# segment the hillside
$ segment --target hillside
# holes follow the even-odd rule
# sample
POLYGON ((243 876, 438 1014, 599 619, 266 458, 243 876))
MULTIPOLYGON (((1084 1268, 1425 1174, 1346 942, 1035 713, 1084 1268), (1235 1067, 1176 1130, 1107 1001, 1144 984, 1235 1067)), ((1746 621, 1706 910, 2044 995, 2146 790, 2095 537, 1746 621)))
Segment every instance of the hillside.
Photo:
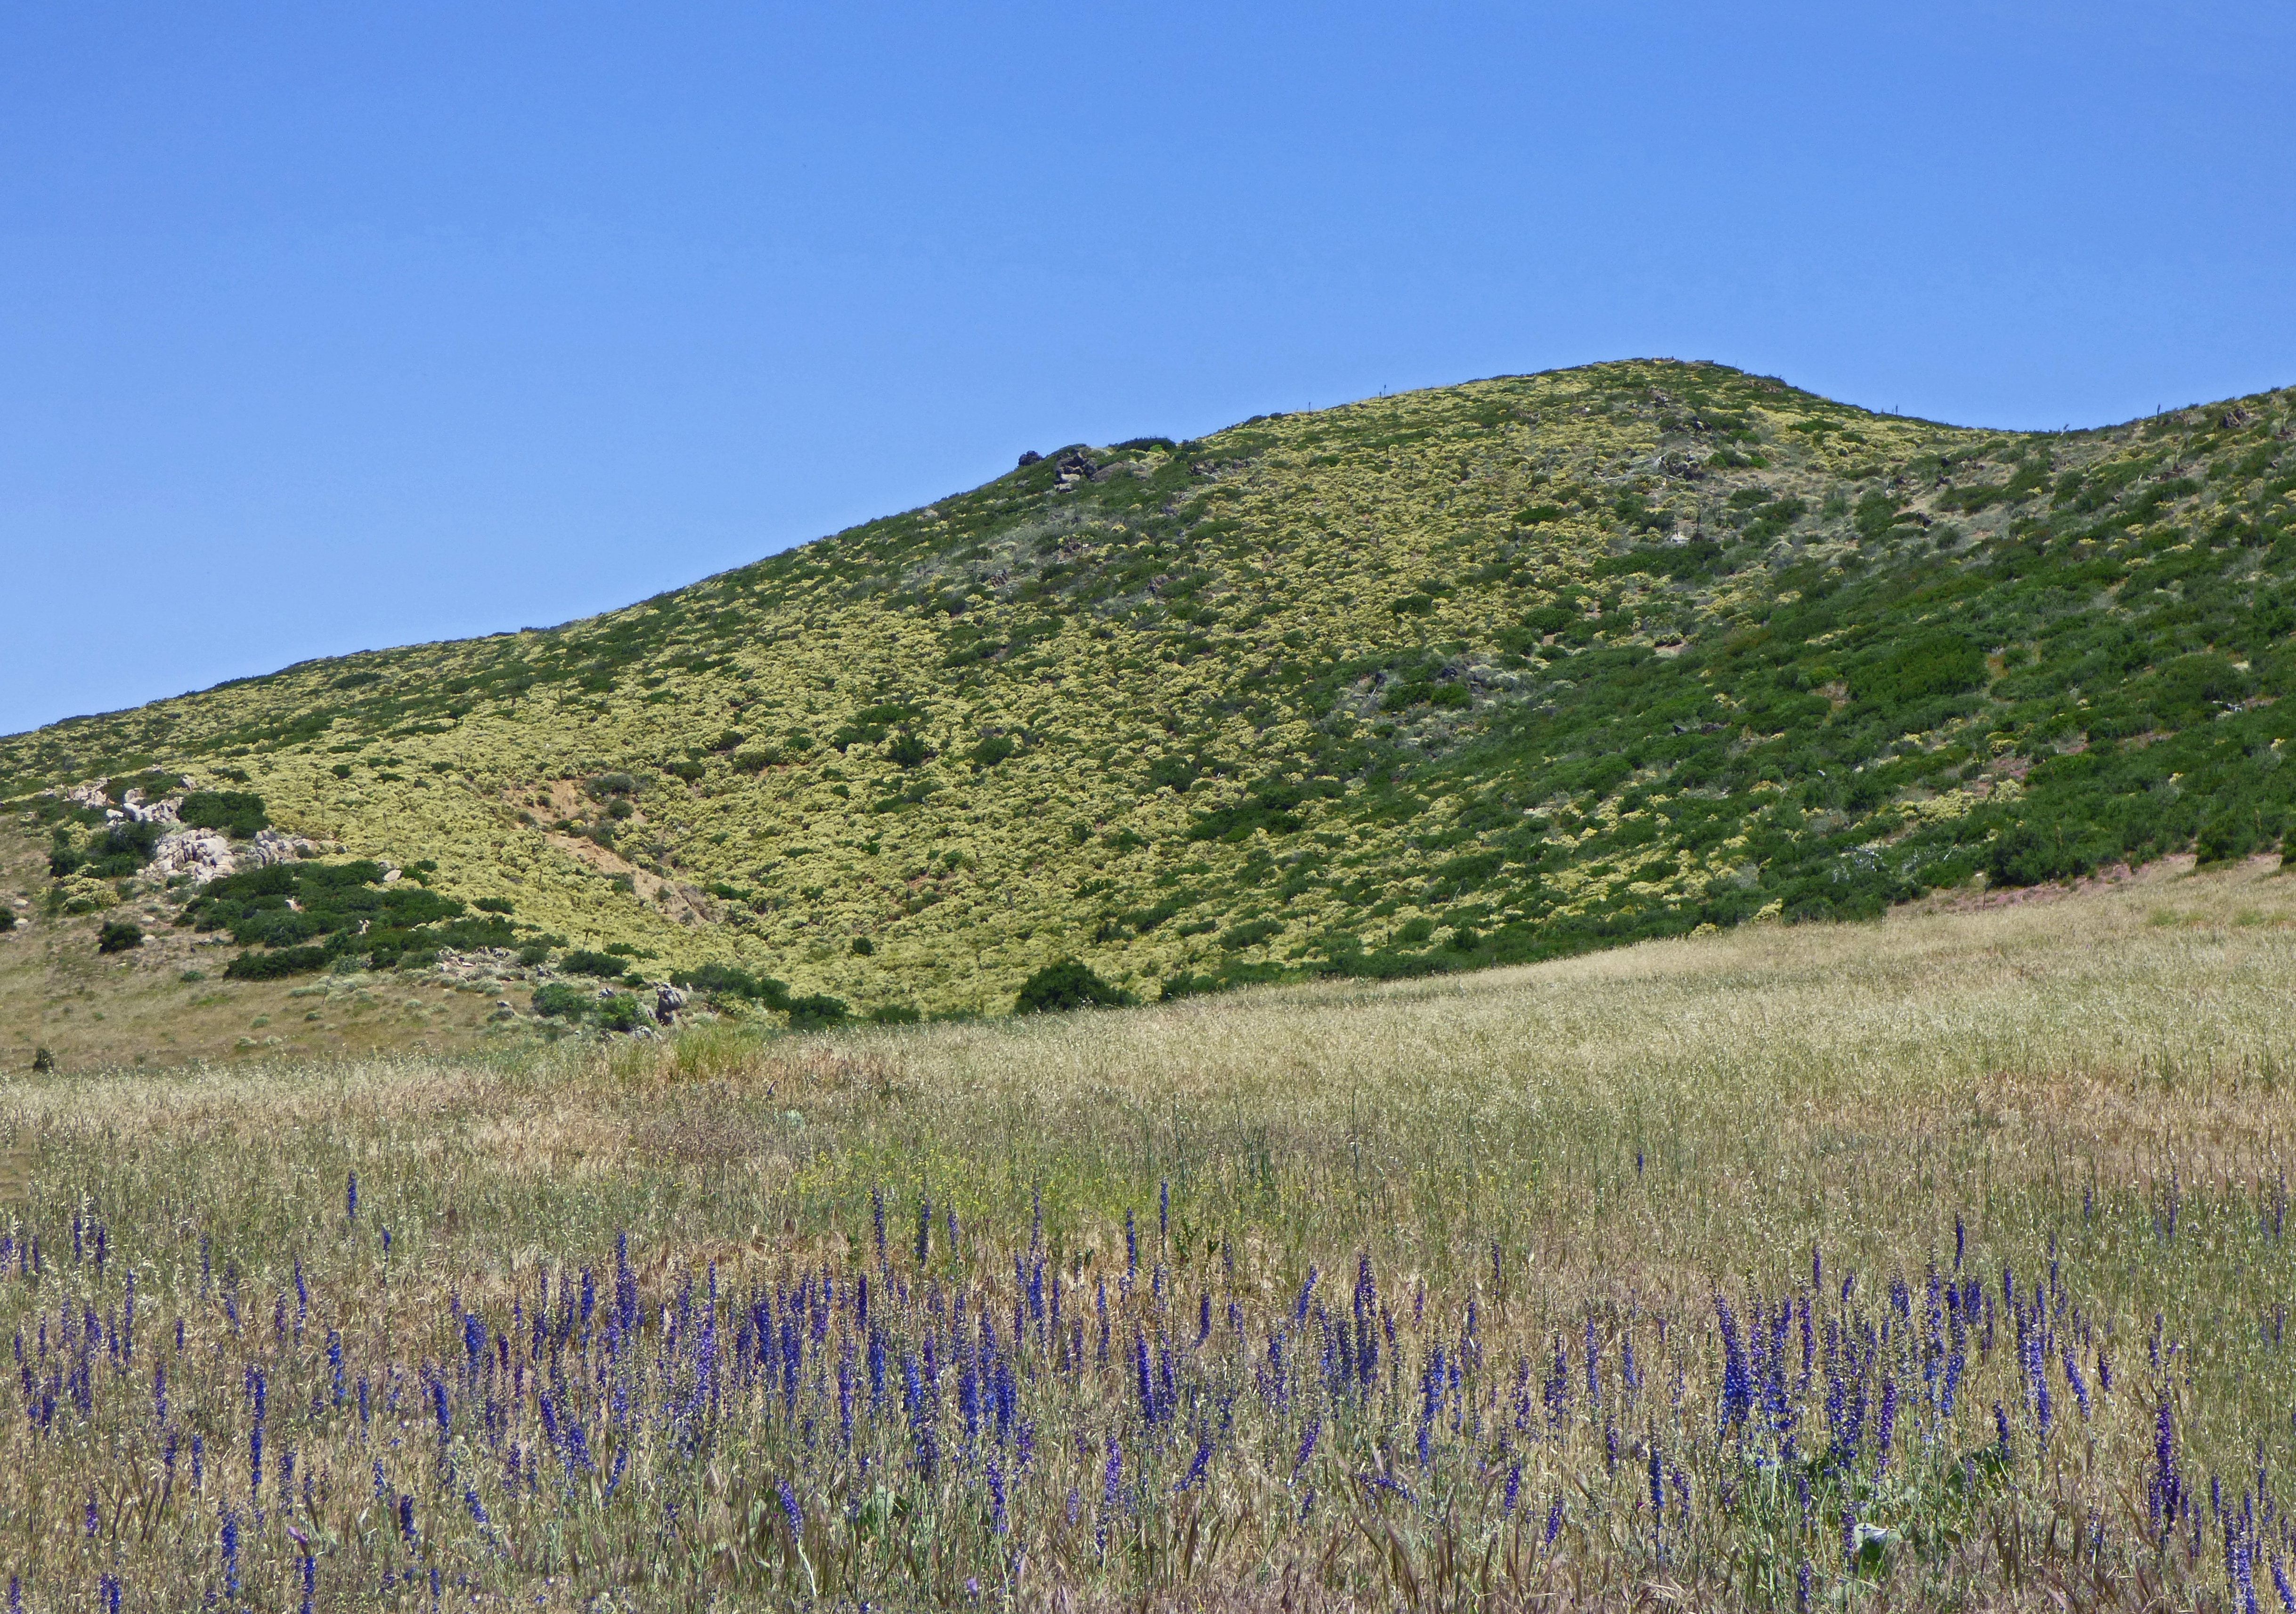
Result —
POLYGON ((1 949, 142 903, 147 928, 305 950, 299 962, 411 963, 438 946, 605 950, 648 978, 727 963, 871 1012, 1001 1012, 1031 971, 1070 955, 1142 996, 1308 972, 1394 975, 1538 957, 1753 918, 1855 917, 1946 885, 2041 882, 2183 848, 2215 862, 2277 845, 2292 797, 2277 698, 2296 671, 2296 433, 2289 389, 2093 432, 2014 434, 1873 414, 1718 365, 1651 360, 1488 381, 1248 422, 1198 440, 1066 448, 966 491, 605 615, 556 628, 348 656, 0 741, 0 797, 55 874, 22 882, 27 922, 1 949), (243 868, 255 824, 314 843, 260 893, 198 902, 184 867, 168 890, 144 864, 153 836, 106 829, 102 802, 53 793, 103 779, 111 799, 196 798, 243 868))

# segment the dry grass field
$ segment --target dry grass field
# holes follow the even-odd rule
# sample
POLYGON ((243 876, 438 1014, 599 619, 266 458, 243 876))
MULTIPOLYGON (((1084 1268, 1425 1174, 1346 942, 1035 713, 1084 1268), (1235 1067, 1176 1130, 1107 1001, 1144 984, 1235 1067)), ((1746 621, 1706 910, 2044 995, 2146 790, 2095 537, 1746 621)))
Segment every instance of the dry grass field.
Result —
POLYGON ((2197 873, 2173 862, 2079 894, 1940 899, 1866 925, 1755 926, 1530 967, 1406 984, 1299 986, 1082 1016, 769 1037, 719 1023, 660 1043, 21 1073, 0 1085, 0 1324, 22 1357, 0 1435, 0 1562, 34 1608, 363 1607, 1184 1606, 2215 1607, 2280 1599, 2296 1381, 2281 1343, 2292 1266, 2282 1234, 2296 966, 2296 882, 2262 863, 2197 873))

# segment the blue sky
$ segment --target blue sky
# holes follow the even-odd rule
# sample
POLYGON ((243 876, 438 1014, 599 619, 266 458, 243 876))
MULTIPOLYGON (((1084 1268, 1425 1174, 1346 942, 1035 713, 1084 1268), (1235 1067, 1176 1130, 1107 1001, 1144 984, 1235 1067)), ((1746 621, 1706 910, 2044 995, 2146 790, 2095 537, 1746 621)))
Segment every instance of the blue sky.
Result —
POLYGON ((2093 424, 2296 381, 2296 159, 2285 92, 2296 12, 2284 4, 2174 8, 1629 5, 643 6, 18 5, 0 16, 0 733, 160 697, 317 655, 555 622, 614 606, 998 474, 1025 448, 1210 430, 1248 415, 1498 373, 1647 354, 1723 360, 1863 405, 1980 425, 2093 424))

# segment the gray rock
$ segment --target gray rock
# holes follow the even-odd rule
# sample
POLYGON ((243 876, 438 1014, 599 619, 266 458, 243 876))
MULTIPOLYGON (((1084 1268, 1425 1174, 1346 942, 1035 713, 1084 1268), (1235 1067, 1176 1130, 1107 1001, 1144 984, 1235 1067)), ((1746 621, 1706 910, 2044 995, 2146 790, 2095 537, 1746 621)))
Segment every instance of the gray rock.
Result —
POLYGON ((198 885, 235 872, 238 863, 228 840, 219 832, 208 829, 183 829, 166 834, 156 845, 146 874, 163 880, 184 874, 198 885))

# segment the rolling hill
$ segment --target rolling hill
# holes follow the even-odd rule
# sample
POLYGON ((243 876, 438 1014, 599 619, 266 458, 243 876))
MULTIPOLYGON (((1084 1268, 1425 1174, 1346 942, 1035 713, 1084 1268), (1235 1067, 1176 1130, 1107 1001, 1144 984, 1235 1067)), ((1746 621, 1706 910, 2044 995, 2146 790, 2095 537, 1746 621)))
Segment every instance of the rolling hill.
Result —
POLYGON ((2296 672, 2296 389, 2088 432, 2015 434, 1874 414, 1717 365, 1641 360, 1488 381, 1249 422, 1200 439, 1064 447, 964 491, 608 614, 554 628, 346 656, 0 740, 0 799, 49 864, 24 885, 18 936, 137 913, 151 929, 238 942, 243 975, 421 963, 439 947, 593 954, 648 979, 726 965, 703 984, 883 1016, 1003 1012, 1033 971, 1070 957, 1144 997, 1314 972, 1388 976, 1517 961, 1754 918, 1855 918, 1941 886, 2044 882, 2185 848, 2218 861, 2278 846, 2292 795, 2280 697, 2296 672), (244 873, 203 887, 180 848, 149 862, 177 824, 119 817, 130 801, 180 800, 244 873))

